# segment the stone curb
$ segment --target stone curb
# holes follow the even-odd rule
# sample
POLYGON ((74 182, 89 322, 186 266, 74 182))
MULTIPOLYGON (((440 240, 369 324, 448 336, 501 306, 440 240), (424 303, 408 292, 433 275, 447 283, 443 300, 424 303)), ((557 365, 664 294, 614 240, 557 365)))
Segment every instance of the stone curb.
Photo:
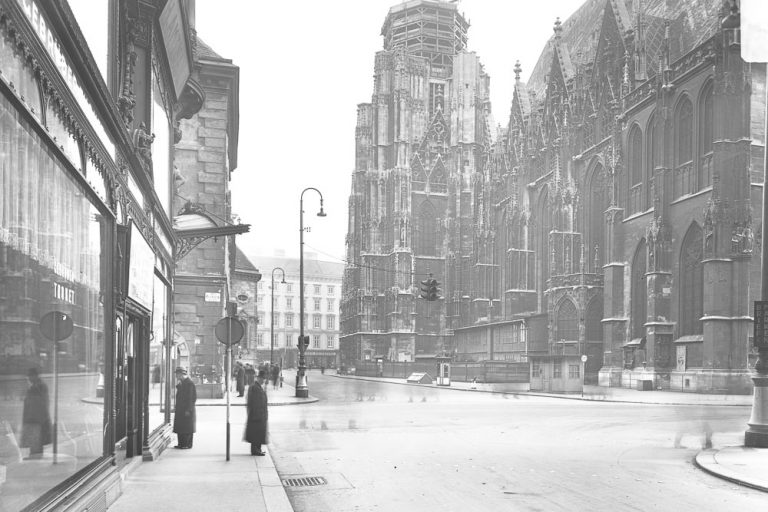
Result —
POLYGON ((718 406, 741 407, 752 407, 752 404, 743 404, 714 402, 708 403, 672 402, 662 402, 640 401, 627 399, 609 398, 594 399, 586 397, 557 394, 551 394, 532 392, 508 391, 500 391, 480 389, 466 389, 447 386, 428 385, 415 383, 401 382, 395 382, 368 377, 361 377, 332 374, 331 376, 343 379, 368 381, 410 386, 425 387, 436 389, 445 389, 464 392, 479 392, 497 394, 544 397, 557 399, 599 402, 630 403, 653 405, 696 406, 718 406))
POLYGON ((700 451, 693 459, 695 466, 707 473, 719 478, 747 487, 768 493, 768 486, 764 485, 753 480, 748 479, 722 465, 717 462, 716 457, 720 450, 709 449, 700 451))

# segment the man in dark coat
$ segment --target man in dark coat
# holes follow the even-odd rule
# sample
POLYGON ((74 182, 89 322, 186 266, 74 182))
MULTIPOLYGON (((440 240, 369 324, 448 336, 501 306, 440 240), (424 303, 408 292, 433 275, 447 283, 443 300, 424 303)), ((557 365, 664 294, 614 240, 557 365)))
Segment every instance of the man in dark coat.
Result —
POLYGON ((187 374, 187 369, 178 366, 175 371, 175 376, 178 382, 176 386, 176 400, 173 431, 177 434, 178 440, 177 449, 188 449, 192 448, 193 442, 193 436, 196 429, 196 413, 195 409, 196 395, 196 388, 194 384, 187 374))
POLYGON ((28 378, 30 385, 24 400, 22 423, 21 447, 30 448, 29 458, 40 458, 43 454, 43 446, 52 442, 51 422, 49 408, 49 398, 47 385, 40 379, 37 368, 32 367, 28 372, 28 378))
POLYGON ((241 363, 238 361, 235 366, 234 375, 236 383, 236 390, 238 394, 237 396, 240 397, 244 396, 245 384, 245 370, 241 363))
POLYGON ((251 455, 261 456, 265 455, 261 448, 262 444, 266 444, 268 440, 268 428, 267 423, 268 419, 267 396, 266 392, 262 386, 266 383, 266 371, 260 370, 255 382, 249 389, 247 399, 247 420, 244 441, 251 443, 251 455))
POLYGON ((255 380, 256 372, 252 364, 250 363, 246 363, 245 372, 245 386, 252 386, 255 380))

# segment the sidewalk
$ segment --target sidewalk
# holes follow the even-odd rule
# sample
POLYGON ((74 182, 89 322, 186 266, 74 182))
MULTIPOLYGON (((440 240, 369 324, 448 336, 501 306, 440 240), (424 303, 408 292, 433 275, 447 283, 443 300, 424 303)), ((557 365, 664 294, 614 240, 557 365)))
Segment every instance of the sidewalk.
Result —
MULTIPOLYGON (((161 510, 165 512, 187 512, 199 510, 247 510, 273 512, 292 512, 293 510, 272 459, 269 445, 265 446, 266 456, 250 456, 249 445, 240 440, 245 419, 245 397, 238 397, 235 392, 231 395, 230 442, 230 461, 226 461, 226 446, 222 424, 217 420, 225 411, 204 406, 226 406, 226 398, 197 400, 197 424, 193 450, 166 449, 157 461, 139 463, 123 477, 122 494, 109 508, 109 512, 133 512, 137 510, 161 510)), ((294 397, 295 390, 293 386, 284 385, 281 389, 273 390, 269 385, 267 391, 270 406, 290 405, 317 402, 316 398, 299 399, 294 397)))
MULTIPOLYGON (((364 377, 341 375, 333 375, 339 378, 384 382, 402 385, 439 388, 467 392, 501 393, 514 394, 521 396, 535 396, 574 400, 602 401, 662 405, 721 406, 733 406, 744 407, 744 430, 753 401, 752 395, 713 395, 665 391, 639 391, 623 388, 606 388, 598 386, 584 386, 584 394, 563 394, 505 390, 503 385, 479 383, 473 385, 469 383, 452 381, 450 386, 438 386, 434 384, 426 384, 406 383, 405 379, 364 377)), ((700 451, 693 460, 697 467, 717 477, 761 491, 768 492, 768 448, 747 448, 743 446, 730 446, 717 450, 709 449, 700 451)))

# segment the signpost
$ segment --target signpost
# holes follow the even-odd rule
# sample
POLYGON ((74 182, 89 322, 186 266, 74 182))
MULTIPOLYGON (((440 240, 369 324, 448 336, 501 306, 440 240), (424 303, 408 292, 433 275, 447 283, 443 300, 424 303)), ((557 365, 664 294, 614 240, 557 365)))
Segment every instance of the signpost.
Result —
POLYGON ((588 356, 584 353, 581 357, 581 370, 582 388, 581 397, 583 398, 584 394, 585 372, 585 364, 588 360, 588 356))
POLYGON ((59 311, 51 311, 42 317, 39 324, 41 332, 45 337, 53 342, 53 383, 54 405, 54 419, 52 427, 53 455, 53 464, 57 463, 58 442, 57 444, 58 402, 58 354, 59 348, 58 343, 71 335, 73 331, 73 322, 71 316, 59 311))
POLYGON ((231 360, 231 346, 240 342, 244 334, 244 327, 238 318, 231 316, 227 316, 218 321, 215 328, 215 334, 217 339, 226 346, 225 365, 226 410, 226 461, 230 461, 230 382, 231 360))

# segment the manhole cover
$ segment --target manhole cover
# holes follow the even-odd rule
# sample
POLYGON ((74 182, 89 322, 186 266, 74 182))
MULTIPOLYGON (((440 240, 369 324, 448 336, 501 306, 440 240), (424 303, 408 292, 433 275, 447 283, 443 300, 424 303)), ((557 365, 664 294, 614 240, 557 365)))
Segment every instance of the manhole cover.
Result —
POLYGON ((321 477, 303 477, 299 478, 291 478, 283 480, 283 485, 287 487, 302 487, 323 485, 327 484, 326 478, 321 477))

